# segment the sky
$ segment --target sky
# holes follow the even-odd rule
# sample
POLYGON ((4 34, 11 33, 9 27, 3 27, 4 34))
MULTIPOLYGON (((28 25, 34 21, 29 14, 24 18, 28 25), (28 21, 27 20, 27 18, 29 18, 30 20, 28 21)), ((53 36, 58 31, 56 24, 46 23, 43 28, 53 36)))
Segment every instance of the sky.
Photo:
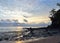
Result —
POLYGON ((49 17, 48 19, 50 13, 49 13, 53 8, 57 8, 58 9, 58 7, 56 5, 56 3, 60 3, 60 0, 0 0, 0 19, 11 19, 9 20, 13 19, 17 19, 20 23, 40 23, 42 22, 46 23, 50 21, 49 17))

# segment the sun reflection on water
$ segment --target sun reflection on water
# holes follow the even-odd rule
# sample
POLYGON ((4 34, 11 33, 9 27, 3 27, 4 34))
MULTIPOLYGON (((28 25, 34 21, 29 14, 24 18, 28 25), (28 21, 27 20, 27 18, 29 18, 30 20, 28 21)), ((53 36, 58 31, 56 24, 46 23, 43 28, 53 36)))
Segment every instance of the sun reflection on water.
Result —
POLYGON ((22 41, 17 41, 14 43, 25 43, 22 41))

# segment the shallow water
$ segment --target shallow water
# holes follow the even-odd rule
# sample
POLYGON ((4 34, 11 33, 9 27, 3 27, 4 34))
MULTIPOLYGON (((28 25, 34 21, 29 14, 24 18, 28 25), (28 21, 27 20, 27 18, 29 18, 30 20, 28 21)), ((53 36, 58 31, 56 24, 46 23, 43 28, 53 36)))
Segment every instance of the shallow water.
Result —
POLYGON ((25 43, 22 41, 0 41, 0 43, 25 43))
MULTIPOLYGON (((28 41, 27 42, 28 42, 31 41, 32 38, 32 42, 33 43, 34 42, 35 43, 35 41, 33 39, 37 39, 38 36, 40 39, 39 40, 40 42, 41 37, 45 38, 44 37, 44 36, 47 37, 48 36, 44 31, 46 30, 38 30, 40 31, 37 30, 32 32, 34 32, 34 36, 33 34, 34 37, 31 36, 31 34, 27 34, 24 32, 23 34, 19 34, 22 32, 17 33, 19 32, 15 33, 13 32, 14 34, 15 35, 7 33, 6 34, 0 34, 0 35, 2 38, 1 37, 2 41, 0 41, 0 43, 21 43, 26 43, 26 41, 26 40, 28 40, 28 39, 30 40, 28 41), (5 41, 5 35, 7 36, 8 40, 5 41), (20 41, 21 40, 25 40, 25 41, 25 42, 24 41, 20 41), (23 35, 26 35, 24 38, 23 35), (17 41, 18 39, 19 41, 17 41), (12 39, 12 37, 13 37, 13 38, 12 39), (16 39, 17 39, 17 40, 16 41, 16 39), (10 40, 10 41, 9 42, 9 40, 10 40)), ((5 32, 14 31, 24 31, 23 27, 0 27, 0 32, 5 32)), ((57 39, 58 41, 59 36, 57 39)), ((54 38, 56 38, 55 36, 54 38)), ((51 30, 51 32, 52 32, 52 31, 51 30)), ((44 41, 45 41, 46 40, 44 40, 44 41)), ((49 40, 48 39, 48 41, 49 41, 49 40)), ((60 40, 59 39, 59 41, 60 41, 60 40)), ((42 42, 43 42, 43 41, 42 40, 42 42)), ((37 43, 38 42, 36 42, 36 43, 37 43)))

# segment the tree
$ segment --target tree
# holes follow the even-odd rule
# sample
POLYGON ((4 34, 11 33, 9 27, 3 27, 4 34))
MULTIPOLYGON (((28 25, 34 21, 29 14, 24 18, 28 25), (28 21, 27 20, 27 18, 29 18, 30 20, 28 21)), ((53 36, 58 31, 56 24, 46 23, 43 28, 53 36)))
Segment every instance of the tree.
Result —
POLYGON ((53 9, 50 11, 51 15, 50 13, 51 16, 50 18, 52 21, 55 15, 54 14, 56 13, 55 9, 53 9))
POLYGON ((55 14, 56 13, 55 9, 53 9, 49 12, 52 14, 55 14))
POLYGON ((60 7, 60 3, 56 3, 58 4, 56 5, 60 7))
MULTIPOLYGON (((56 9, 52 9, 51 12, 51 17, 50 18, 52 22, 51 26, 54 28, 55 27, 60 27, 60 9, 56 11, 54 10, 56 9)), ((60 7, 60 4, 56 4, 59 5, 60 7)))

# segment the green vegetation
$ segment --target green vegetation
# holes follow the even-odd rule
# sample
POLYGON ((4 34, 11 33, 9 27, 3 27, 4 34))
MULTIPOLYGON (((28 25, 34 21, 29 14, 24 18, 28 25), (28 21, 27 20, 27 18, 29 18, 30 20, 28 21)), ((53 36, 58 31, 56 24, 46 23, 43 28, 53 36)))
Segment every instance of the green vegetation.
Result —
MULTIPOLYGON (((60 9, 57 10, 57 11, 54 9, 52 9, 50 13, 51 13, 51 17, 50 18, 52 22, 52 25, 51 23, 50 27, 55 28, 60 28, 60 9)), ((58 3, 57 4, 60 8, 60 4, 58 3)))

